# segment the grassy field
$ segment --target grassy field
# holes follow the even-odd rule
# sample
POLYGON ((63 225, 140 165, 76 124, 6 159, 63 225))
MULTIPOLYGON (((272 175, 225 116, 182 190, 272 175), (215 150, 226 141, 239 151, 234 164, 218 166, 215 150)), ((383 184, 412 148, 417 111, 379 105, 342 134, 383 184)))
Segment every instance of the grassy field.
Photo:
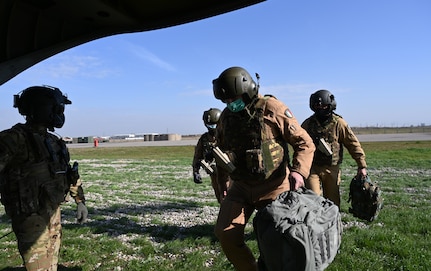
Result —
MULTIPOLYGON (((174 270, 178 271, 213 270, 225 271, 234 270, 221 251, 213 232, 213 226, 219 209, 210 184, 209 177, 202 172, 204 183, 199 185, 193 183, 191 174, 192 146, 172 147, 94 148, 71 149, 72 161, 78 160, 86 194, 90 217, 85 225, 75 225, 75 203, 68 202, 62 207, 63 237, 59 270, 174 270)), ((343 164, 342 205, 343 236, 340 252, 327 270, 388 270, 411 271, 430 270, 431 262, 430 242, 431 216, 431 141, 421 142, 394 142, 362 143, 367 155, 369 176, 382 187, 385 206, 377 220, 369 224, 357 219, 348 213, 348 185, 356 170, 355 163, 347 156, 343 164)), ((0 270, 22 270, 20 257, 17 250, 15 237, 13 233, 0 239, 0 270)), ((0 207, 0 237, 11 231, 9 220, 0 207)), ((250 222, 247 228, 247 242, 257 257, 258 251, 250 222)))

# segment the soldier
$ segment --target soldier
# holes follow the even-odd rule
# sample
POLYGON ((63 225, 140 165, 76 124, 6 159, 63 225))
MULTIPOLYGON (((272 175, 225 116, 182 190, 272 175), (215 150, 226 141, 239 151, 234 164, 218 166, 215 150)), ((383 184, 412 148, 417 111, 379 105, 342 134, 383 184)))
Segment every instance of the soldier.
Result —
POLYGON ((318 90, 310 96, 310 101, 309 105, 314 114, 308 118, 302 123, 302 127, 310 134, 317 148, 316 149, 310 175, 306 182, 306 187, 311 189, 321 196, 323 189, 323 196, 333 201, 336 205, 340 207, 340 189, 341 175, 340 166, 343 160, 343 147, 346 147, 351 156, 356 162, 358 168, 357 173, 358 177, 367 176, 365 154, 359 141, 345 120, 339 115, 333 112, 336 110, 336 103, 334 95, 327 90, 318 90))
POLYGON ((5 208, 6 214, 11 218, 13 230, 17 238, 18 248, 27 270, 57 270, 58 258, 62 234, 61 229, 61 221, 60 206, 69 192, 77 204, 77 219, 79 223, 85 222, 88 213, 76 161, 71 168, 69 153, 63 140, 54 134, 54 128, 61 128, 65 122, 64 109, 66 104, 71 104, 70 100, 57 88, 46 86, 34 86, 23 90, 21 94, 14 95, 14 105, 26 119, 25 124, 18 123, 11 128, 0 132, 0 185, 1 201, 5 208))
MULTIPOLYGON (((199 171, 202 166, 210 176, 211 180, 211 184, 213 188, 215 195, 220 204, 222 197, 219 185, 218 184, 216 176, 217 171, 215 167, 215 163, 213 155, 212 150, 215 145, 215 132, 219 118, 221 113, 220 109, 216 108, 211 108, 203 112, 203 118, 204 124, 208 130, 208 131, 201 135, 195 148, 192 167, 193 167, 193 178, 194 182, 198 184, 203 183, 199 171)), ((227 188, 230 184, 226 184, 227 188)))
POLYGON ((259 85, 255 83, 249 73, 241 67, 231 67, 222 72, 218 78, 213 80, 213 91, 216 98, 227 104, 220 117, 216 132, 217 146, 223 153, 224 159, 217 159, 218 179, 222 186, 227 174, 232 180, 232 184, 226 196, 222 201, 215 228, 215 233, 220 241, 223 251, 236 270, 259 270, 254 256, 244 241, 244 229, 254 210, 264 206, 276 198, 279 194, 290 189, 295 190, 304 185, 304 178, 308 177, 315 148, 313 142, 308 134, 299 124, 287 106, 272 96, 268 95, 264 97, 258 94, 259 85), (293 149, 292 162, 290 167, 288 148, 289 143, 293 149))

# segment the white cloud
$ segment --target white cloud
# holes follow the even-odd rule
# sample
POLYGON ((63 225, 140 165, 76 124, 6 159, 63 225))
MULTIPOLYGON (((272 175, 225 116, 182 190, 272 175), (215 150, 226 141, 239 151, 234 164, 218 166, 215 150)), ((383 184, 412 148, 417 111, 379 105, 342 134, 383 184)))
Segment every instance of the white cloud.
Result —
POLYGON ((86 56, 74 55, 67 53, 56 56, 57 57, 52 58, 40 63, 34 67, 34 72, 40 76, 55 78, 71 78, 75 77, 98 78, 105 78, 115 73, 115 71, 110 68, 106 68, 102 61, 98 57, 90 56, 86 56))
POLYGON ((158 67, 168 71, 174 71, 176 70, 174 66, 167 62, 163 60, 153 53, 149 51, 145 48, 131 43, 128 43, 128 45, 130 52, 137 56, 139 58, 149 62, 157 66, 158 67))

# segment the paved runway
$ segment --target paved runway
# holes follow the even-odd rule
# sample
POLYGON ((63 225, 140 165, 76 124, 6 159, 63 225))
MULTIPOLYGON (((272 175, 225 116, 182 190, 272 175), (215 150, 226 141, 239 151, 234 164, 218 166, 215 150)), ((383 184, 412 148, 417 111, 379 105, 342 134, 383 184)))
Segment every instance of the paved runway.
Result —
POLYGON ((358 139, 362 142, 369 142, 390 141, 430 141, 431 139, 431 133, 401 133, 397 134, 369 134, 357 135, 358 139))
MULTIPOLYGON (((362 142, 371 142, 394 141, 431 141, 431 133, 400 133, 398 134, 361 134, 357 135, 358 139, 362 142)), ((98 147, 122 147, 145 146, 185 146, 189 145, 194 146, 198 143, 196 139, 186 139, 188 140, 168 141, 137 141, 117 142, 113 142, 99 143, 98 147)), ((79 148, 94 147, 94 143, 75 143, 66 145, 70 148, 79 148)))

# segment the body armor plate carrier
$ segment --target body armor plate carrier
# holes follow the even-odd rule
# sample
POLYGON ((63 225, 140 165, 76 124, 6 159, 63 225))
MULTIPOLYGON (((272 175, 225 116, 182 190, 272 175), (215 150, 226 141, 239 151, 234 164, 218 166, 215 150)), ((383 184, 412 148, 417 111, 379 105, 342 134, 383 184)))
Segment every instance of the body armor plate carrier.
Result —
POLYGON ((223 148, 237 169, 230 174, 233 180, 243 179, 263 181, 267 179, 272 175, 281 172, 282 169, 286 167, 288 160, 288 150, 287 146, 281 138, 268 138, 265 132, 264 125, 264 114, 267 100, 270 96, 265 96, 254 101, 255 105, 237 113, 227 111, 224 122, 225 126, 225 145, 221 147, 223 148))
POLYGON ((22 214, 29 214, 37 212, 42 209, 47 208, 56 209, 62 201, 63 202, 70 187, 77 180, 72 180, 68 177, 70 169, 69 160, 69 155, 64 141, 60 140, 54 135, 49 133, 45 136, 33 132, 24 125, 19 124, 12 127, 12 131, 21 135, 25 138, 27 149, 27 159, 23 158, 9 164, 2 173, 2 202, 5 206, 7 215, 22 214))

